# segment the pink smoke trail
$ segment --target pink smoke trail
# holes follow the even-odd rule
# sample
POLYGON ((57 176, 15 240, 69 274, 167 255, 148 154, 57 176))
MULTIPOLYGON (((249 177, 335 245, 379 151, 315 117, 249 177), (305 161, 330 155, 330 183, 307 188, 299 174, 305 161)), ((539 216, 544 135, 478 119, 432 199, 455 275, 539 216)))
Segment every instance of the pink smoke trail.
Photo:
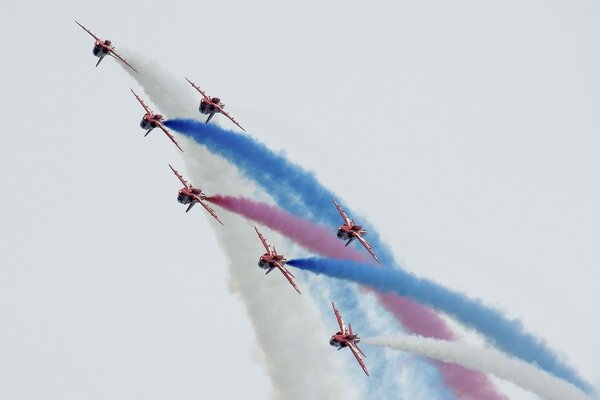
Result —
MULTIPOLYGON (((268 227, 289 238, 301 246, 320 255, 333 258, 348 259, 365 262, 372 261, 371 257, 360 252, 355 249, 345 247, 343 243, 335 237, 330 228, 310 222, 288 213, 274 206, 244 198, 219 195, 207 197, 207 200, 227 210, 268 227)), ((457 337, 446 324, 431 308, 423 306, 410 299, 391 294, 377 294, 378 300, 410 332, 431 338, 456 341, 457 337)), ((497 392, 494 386, 483 373, 468 369, 456 364, 436 361, 444 380, 459 398, 466 400, 508 400, 505 396, 497 392)))

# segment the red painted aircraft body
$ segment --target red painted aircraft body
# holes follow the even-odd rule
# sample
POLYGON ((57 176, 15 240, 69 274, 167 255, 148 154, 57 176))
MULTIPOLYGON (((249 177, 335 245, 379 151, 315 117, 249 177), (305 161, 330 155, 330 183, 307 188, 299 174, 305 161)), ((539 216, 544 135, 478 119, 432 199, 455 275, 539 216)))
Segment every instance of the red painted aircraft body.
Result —
POLYGON ((142 106, 146 112, 142 119, 140 123, 141 128, 147 131, 144 137, 148 135, 154 128, 160 128, 169 138, 177 147, 179 150, 183 151, 171 133, 165 127, 162 122, 164 118, 159 114, 155 114, 144 102, 131 88, 131 91, 142 106))
POLYGON ((365 248, 374 259, 379 263, 381 263, 375 254, 373 249, 367 241, 363 237, 367 233, 365 229, 361 226, 355 224, 353 220, 350 220, 342 208, 338 204, 334 199, 333 202, 338 211, 344 220, 344 224, 338 228, 337 237, 343 240, 347 240, 346 245, 347 247, 353 240, 357 239, 365 248))
POLYGON ((174 173, 184 186, 183 188, 178 191, 177 201, 182 204, 189 205, 186 210, 186 214, 197 203, 201 204, 217 221, 223 225, 223 223, 218 217, 216 213, 205 201, 207 196, 203 193, 201 189, 195 188, 190 184, 169 164, 169 166, 174 173))
POLYGON ((286 260, 283 255, 277 254, 276 249, 273 247, 269 246, 267 242, 255 226, 255 229, 262 243, 266 250, 266 253, 261 256, 258 263, 258 266, 263 269, 267 269, 266 274, 270 273, 274 269, 276 268, 280 270, 284 276, 299 294, 301 293, 294 281, 295 276, 285 268, 286 260))
POLYGON ((209 115, 206 121, 207 124, 216 113, 221 113, 229 119, 241 129, 244 131, 246 130, 229 114, 223 109, 226 106, 221 102, 220 98, 214 97, 209 96, 196 85, 188 79, 184 78, 203 96, 200 103, 199 108, 200 113, 207 115, 209 115))
POLYGON ((79 22, 75 21, 77 24, 95 39, 93 50, 93 55, 99 59, 96 65, 96 68, 106 55, 109 55, 119 60, 129 67, 137 73, 138 71, 126 61, 126 60, 116 53, 115 49, 110 40, 103 40, 98 37, 88 29, 83 26, 79 22))
POLYGON ((357 335, 353 333, 351 325, 350 323, 348 329, 344 326, 342 317, 336 307, 334 302, 332 302, 333 309, 339 326, 339 331, 331 337, 329 342, 331 346, 335 347, 339 350, 343 348, 348 347, 367 376, 369 376, 367 368, 362 359, 361 355, 366 358, 366 356, 358 346, 360 339, 357 335))

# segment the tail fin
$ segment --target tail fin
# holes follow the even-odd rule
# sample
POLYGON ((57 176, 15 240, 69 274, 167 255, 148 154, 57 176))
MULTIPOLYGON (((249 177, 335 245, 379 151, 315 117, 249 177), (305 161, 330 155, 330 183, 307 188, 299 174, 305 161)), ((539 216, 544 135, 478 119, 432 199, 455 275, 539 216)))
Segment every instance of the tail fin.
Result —
POLYGON ((205 123, 208 124, 208 123, 212 118, 214 116, 215 112, 213 111, 209 116, 206 121, 205 123))

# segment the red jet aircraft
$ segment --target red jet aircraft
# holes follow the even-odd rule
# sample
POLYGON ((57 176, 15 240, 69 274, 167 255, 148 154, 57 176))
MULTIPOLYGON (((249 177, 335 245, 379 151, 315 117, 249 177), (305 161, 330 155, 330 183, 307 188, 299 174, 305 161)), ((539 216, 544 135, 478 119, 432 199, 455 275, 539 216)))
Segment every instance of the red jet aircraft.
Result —
POLYGON ((208 95, 192 82, 189 79, 185 78, 203 97, 201 100, 199 108, 200 113, 207 115, 209 115, 205 123, 208 123, 214 115, 216 113, 220 113, 228 118, 241 129, 244 131, 246 130, 230 115, 223 109, 226 106, 221 102, 220 98, 207 96, 208 95))
POLYGON ((89 30, 79 23, 80 22, 75 21, 77 24, 95 39, 95 42, 93 50, 93 55, 99 58, 96 68, 106 55, 109 55, 120 60, 122 62, 128 66, 137 73, 138 71, 132 66, 123 58, 116 53, 115 49, 110 40, 103 40, 98 37, 89 30))
POLYGON ((377 262, 381 263, 375 254, 373 249, 367 241, 362 237, 366 234, 366 230, 361 226, 355 225, 353 220, 350 220, 342 209, 334 199, 333 202, 335 206, 344 220, 344 224, 338 228, 337 237, 343 240, 347 240, 346 247, 356 238, 366 249, 377 262))
POLYGON ((201 189, 195 188, 185 180, 183 178, 181 174, 179 174, 169 163, 169 166, 174 173, 178 178, 184 186, 184 188, 180 189, 177 197, 177 201, 182 204, 189 204, 186 210, 186 213, 190 211, 193 206, 197 203, 201 204, 217 221, 223 225, 223 223, 218 217, 216 213, 209 205, 204 202, 207 196, 203 193, 201 189))
POLYGON ((334 302, 332 302, 333 309, 340 329, 336 334, 332 336, 329 342, 331 346, 335 347, 339 350, 345 347, 351 348, 350 349, 361 367, 367 376, 370 376, 366 366, 363 361, 361 355, 366 358, 366 356, 358 346, 360 339, 357 335, 353 333, 351 325, 346 329, 343 322, 342 317, 336 307, 334 302))
POLYGON ((145 109, 146 113, 140 123, 140 128, 147 130, 147 131, 144 137, 148 135, 154 128, 159 127, 182 152, 183 151, 174 138, 170 133, 165 127, 162 122, 163 120, 163 116, 159 114, 154 114, 153 112, 135 92, 131 89, 131 91, 142 106, 145 109))
POLYGON ((285 268, 286 260, 283 255, 277 255, 275 247, 271 248, 266 241, 260 232, 259 232, 255 226, 255 229, 261 241, 267 252, 259 258, 258 266, 263 269, 267 269, 266 274, 270 273, 273 269, 278 268, 289 282, 300 295, 301 293, 294 281, 294 276, 285 268))

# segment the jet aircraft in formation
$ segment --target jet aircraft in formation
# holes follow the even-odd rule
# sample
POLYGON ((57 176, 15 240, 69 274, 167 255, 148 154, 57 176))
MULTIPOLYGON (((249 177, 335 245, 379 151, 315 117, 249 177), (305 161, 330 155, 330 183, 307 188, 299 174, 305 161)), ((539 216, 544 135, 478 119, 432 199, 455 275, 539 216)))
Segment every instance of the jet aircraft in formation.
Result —
POLYGON ((141 128, 147 131, 144 137, 148 135, 151 131, 157 127, 161 129, 177 147, 183 152, 183 151, 171 133, 167 130, 162 121, 164 120, 163 116, 159 114, 155 114, 144 102, 131 88, 131 91, 142 106, 146 112, 142 119, 140 123, 141 128))
POLYGON ((332 302, 333 309, 339 326, 339 330, 336 334, 332 335, 329 342, 331 346, 335 347, 339 350, 343 348, 348 347, 367 376, 369 376, 367 368, 362 359, 361 355, 366 358, 366 356, 358 346, 360 339, 352 330, 351 324, 350 323, 347 330, 345 326, 342 317, 337 308, 334 302, 332 302))
POLYGON ((294 281, 294 277, 292 273, 288 271, 285 265, 287 261, 283 255, 277 254, 276 249, 268 244, 261 233, 260 233, 256 227, 254 227, 262 243, 266 250, 266 253, 262 255, 259 259, 258 266, 263 269, 266 269, 266 274, 269 274, 272 270, 276 268, 280 270, 284 276, 299 294, 301 293, 294 281))
POLYGON ((185 186, 178 191, 177 201, 182 204, 187 205, 186 213, 190 211, 193 206, 197 203, 201 204, 209 213, 212 216, 220 223, 223 225, 223 222, 219 218, 215 211, 205 202, 207 196, 203 193, 201 189, 194 187, 190 184, 169 164, 169 166, 173 172, 181 182, 185 186))
POLYGON ((195 89, 203 96, 200 102, 199 109, 200 113, 208 115, 206 122, 207 124, 216 113, 221 113, 229 119, 241 129, 244 131, 246 130, 229 114, 224 110, 225 105, 221 102, 220 98, 208 96, 205 92, 187 78, 185 78, 191 85, 195 89))
POLYGON ((334 199, 333 202, 335 206, 345 222, 338 228, 337 237, 342 240, 347 240, 346 245, 347 247, 353 240, 357 239, 365 248, 374 259, 379 263, 381 263, 375 254, 373 249, 367 241, 363 237, 367 233, 365 229, 361 226, 354 223, 354 221, 349 218, 344 211, 334 199))
POLYGON ((93 55, 98 58, 99 58, 96 64, 96 68, 107 54, 119 60, 129 67, 137 73, 138 71, 132 66, 122 57, 116 53, 114 46, 112 46, 111 40, 103 40, 98 37, 88 29, 79 23, 80 22, 75 21, 77 24, 95 39, 93 50, 93 55))
MULTIPOLYGON (((339 326, 339 331, 331 337, 329 343, 339 350, 348 347, 367 376, 370 376, 362 358, 366 356, 358 346, 360 339, 357 335, 353 333, 351 325, 346 328, 339 312, 334 303, 332 302, 333 309, 339 326)), ((268 273, 277 268, 300 295, 301 293, 295 282, 295 276, 284 267, 287 261, 283 255, 277 253, 275 248, 269 245, 261 233, 254 227, 257 234, 266 251, 259 259, 258 266, 268 273)), ((207 197, 202 190, 191 185, 169 164, 170 168, 184 186, 178 193, 177 200, 180 204, 188 205, 186 213, 197 203, 201 204, 212 217, 223 224, 216 213, 206 202, 207 197)), ((346 214, 337 202, 332 200, 345 223, 338 227, 337 237, 346 241, 346 247, 357 238, 374 259, 379 262, 371 246, 363 237, 367 233, 363 227, 355 224, 346 214)), ((191 81, 185 78, 202 96, 199 108, 200 113, 208 115, 207 124, 216 113, 220 113, 228 118, 241 129, 246 131, 233 117, 223 110, 224 105, 219 98, 209 96, 191 81)), ((160 128, 179 149, 183 151, 173 136, 163 124, 163 115, 155 114, 133 90, 130 90, 146 112, 139 126, 146 131, 145 137, 155 128, 160 128)), ((99 58, 96 67, 107 54, 116 58, 136 72, 139 72, 123 58, 117 54, 111 40, 102 40, 78 22, 74 21, 95 39, 93 54, 99 58)))

